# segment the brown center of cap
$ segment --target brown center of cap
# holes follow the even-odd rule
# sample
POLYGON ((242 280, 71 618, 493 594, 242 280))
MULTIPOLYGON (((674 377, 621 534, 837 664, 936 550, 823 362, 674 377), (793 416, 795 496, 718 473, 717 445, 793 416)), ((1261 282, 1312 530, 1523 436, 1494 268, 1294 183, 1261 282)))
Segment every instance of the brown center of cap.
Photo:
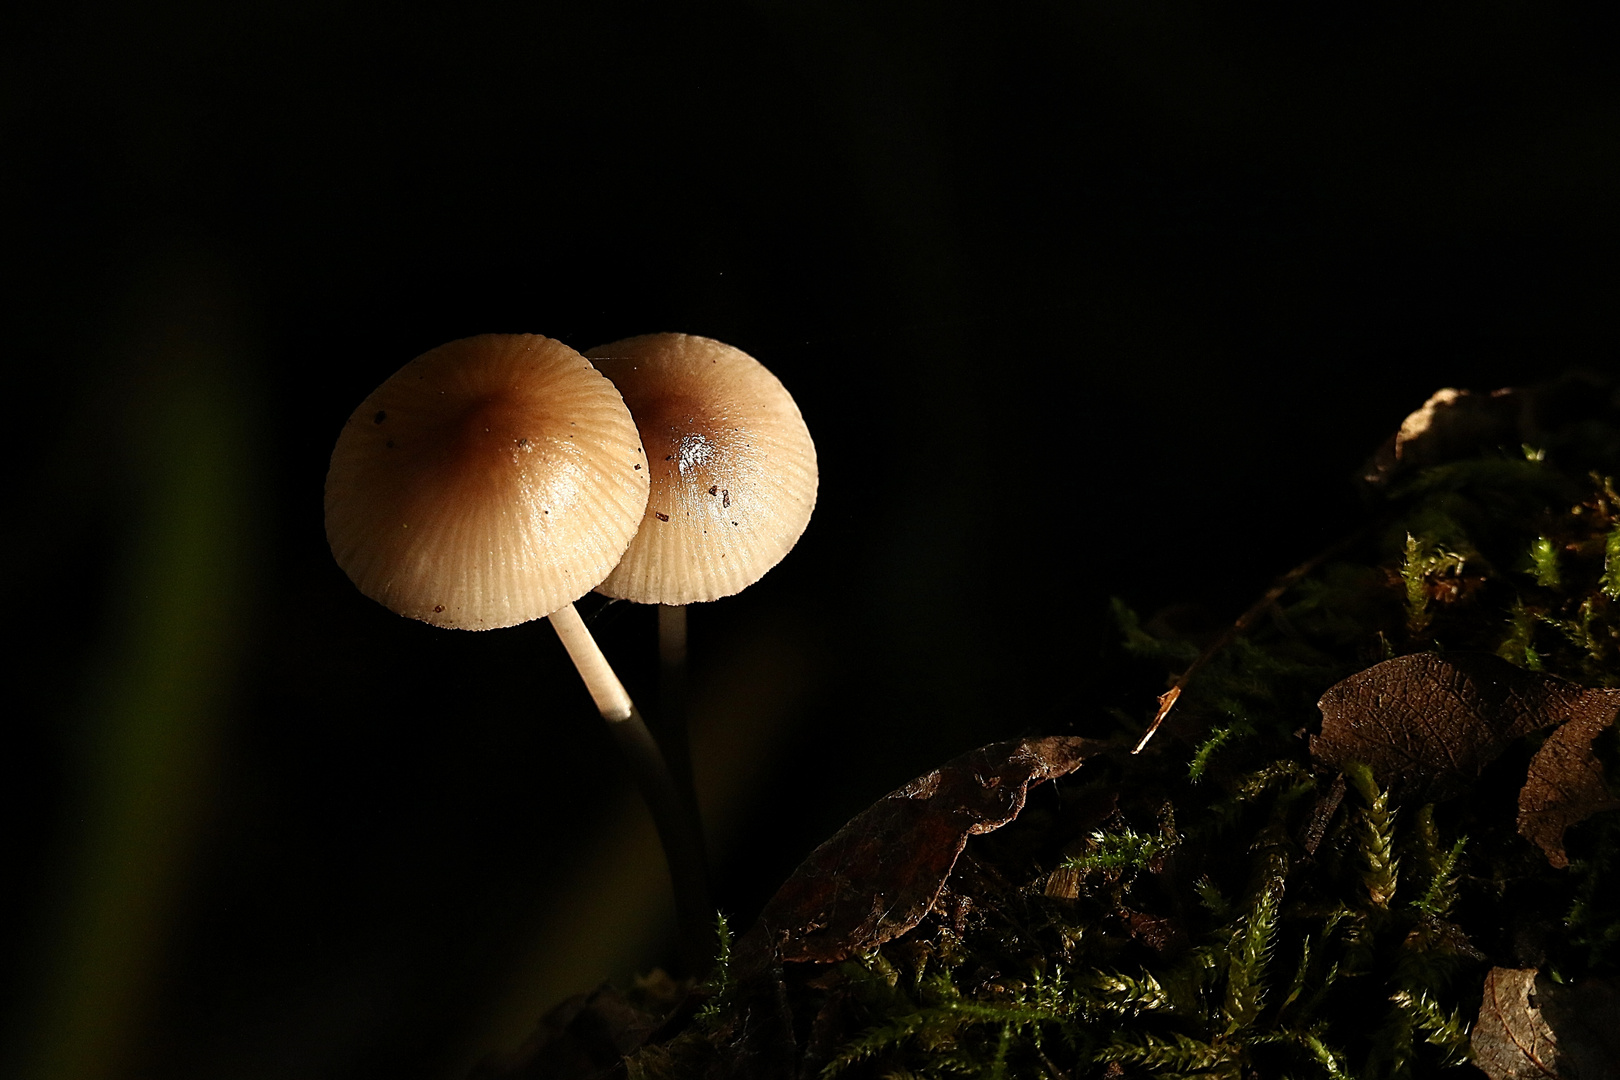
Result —
POLYGON ((418 357, 376 390, 349 419, 334 451, 327 486, 327 532, 336 558, 363 592, 399 613, 438 625, 476 629, 510 625, 549 614, 591 589, 612 569, 635 531, 649 487, 644 453, 618 392, 572 349, 550 339, 528 335, 487 335, 448 344, 418 357))
POLYGON ((654 334, 595 348, 587 354, 622 392, 641 433, 652 472, 652 488, 642 526, 621 563, 597 591, 643 603, 684 604, 732 595, 759 578, 791 549, 807 525, 816 497, 817 470, 814 446, 796 405, 776 377, 746 353, 712 339, 680 334, 654 334))

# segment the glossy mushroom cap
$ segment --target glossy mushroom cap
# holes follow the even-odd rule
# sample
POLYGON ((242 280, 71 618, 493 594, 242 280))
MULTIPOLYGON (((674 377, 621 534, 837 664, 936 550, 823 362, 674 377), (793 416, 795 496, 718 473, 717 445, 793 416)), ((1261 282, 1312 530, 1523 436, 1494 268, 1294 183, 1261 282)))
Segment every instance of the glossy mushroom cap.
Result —
POLYGON ((636 428, 616 388, 575 351, 557 341, 534 335, 485 335, 447 343, 414 359, 370 395, 350 417, 334 448, 325 493, 326 531, 336 560, 363 593, 398 613, 442 627, 486 629, 513 625, 550 614, 593 589, 618 562, 640 522, 650 484, 636 428))
POLYGON ((805 530, 815 503, 818 480, 815 448, 798 408, 776 377, 745 352, 706 337, 654 333, 591 349, 586 355, 617 386, 636 421, 648 457, 652 486, 641 528, 616 569, 597 589, 607 595, 644 603, 680 605, 733 595, 760 578, 786 555, 805 530))

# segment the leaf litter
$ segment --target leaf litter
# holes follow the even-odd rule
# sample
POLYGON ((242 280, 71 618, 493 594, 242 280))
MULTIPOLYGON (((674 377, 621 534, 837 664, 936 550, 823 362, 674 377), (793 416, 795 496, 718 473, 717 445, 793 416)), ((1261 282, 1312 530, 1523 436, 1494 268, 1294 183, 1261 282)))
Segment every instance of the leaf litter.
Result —
POLYGON ((1620 690, 1584 687, 1552 676, 1523 670, 1491 655, 1457 655, 1447 658, 1427 653, 1391 658, 1330 687, 1320 701, 1322 732, 1311 739, 1311 753, 1320 763, 1341 768, 1354 761, 1368 766, 1384 785, 1436 800, 1457 795, 1518 739, 1546 728, 1555 728, 1531 760, 1518 799, 1518 831, 1544 851, 1552 867, 1563 868, 1570 862, 1562 844, 1565 830, 1597 813, 1620 806, 1606 784, 1602 766, 1592 749, 1594 740, 1613 728, 1620 705, 1620 690))
MULTIPOLYGON (((1373 1080, 1421 1077, 1471 1061, 1493 1079, 1616 1075, 1620 960, 1620 816, 1611 772, 1620 658, 1620 397, 1613 384, 1579 378, 1537 389, 1431 397, 1363 472, 1373 520, 1353 541, 1280 580, 1212 650, 1118 607, 1137 665, 1164 664, 1178 714, 1148 751, 1133 755, 1142 728, 995 744, 962 756, 880 800, 808 857, 723 964, 621 1062, 588 1075, 719 1078, 1201 1076, 1251 1080, 1306 1075, 1373 1080)), ((587 1075, 513 1068, 487 1076, 587 1075)))

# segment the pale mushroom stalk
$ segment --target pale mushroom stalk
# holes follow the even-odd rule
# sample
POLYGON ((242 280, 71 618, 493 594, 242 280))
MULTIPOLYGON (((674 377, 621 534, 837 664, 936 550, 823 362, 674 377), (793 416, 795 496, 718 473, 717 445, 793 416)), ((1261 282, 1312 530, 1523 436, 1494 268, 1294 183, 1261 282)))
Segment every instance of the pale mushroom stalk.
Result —
POLYGON ((601 716, 610 723, 627 722, 635 712, 635 707, 629 695, 587 628, 574 605, 570 603, 547 617, 573 662, 601 716))
POLYGON ((682 796, 659 748, 640 713, 571 602, 549 616, 549 620, 573 662, 630 769, 633 778, 651 812, 670 871, 684 960, 693 974, 702 976, 712 959, 709 942, 712 911, 706 869, 707 863, 700 825, 688 799, 682 796))

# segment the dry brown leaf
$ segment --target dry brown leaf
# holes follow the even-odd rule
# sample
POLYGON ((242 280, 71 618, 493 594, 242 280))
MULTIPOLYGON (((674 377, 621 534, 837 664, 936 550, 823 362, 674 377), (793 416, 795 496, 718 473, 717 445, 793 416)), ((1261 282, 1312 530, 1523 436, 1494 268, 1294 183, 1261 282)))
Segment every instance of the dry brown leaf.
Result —
POLYGON ((776 961, 834 962, 871 949, 915 927, 931 909, 969 836, 993 831, 1013 820, 1023 807, 1029 787, 1076 770, 1099 744, 1073 736, 996 743, 963 755, 881 799, 850 822, 809 856, 766 906, 740 950, 747 954, 763 946, 776 961))
POLYGON ((1538 1007, 1531 1000, 1537 972, 1533 969, 1492 968, 1485 977, 1483 998, 1478 1018, 1471 1032, 1471 1050, 1474 1063, 1492 1080, 1519 1080, 1559 1077, 1557 1039, 1538 1007))
POLYGON ((1374 486, 1386 484, 1394 477, 1414 469, 1467 457, 1484 449, 1503 445, 1515 446, 1524 440, 1531 426, 1529 415, 1534 393, 1508 387, 1485 395, 1446 387, 1433 394, 1419 409, 1411 413, 1362 470, 1362 481, 1374 486))
POLYGON ((1560 679, 1519 669, 1494 656, 1458 653, 1447 658, 1425 653, 1394 658, 1362 671, 1329 688, 1318 703, 1323 715, 1322 733, 1311 740, 1312 755, 1335 768, 1356 760, 1369 766, 1381 784, 1442 798, 1457 793, 1519 736, 1580 717, 1614 716, 1614 691, 1590 690, 1560 679))
POLYGON ((1615 1023, 1620 1017, 1620 991, 1603 979, 1589 979, 1575 986, 1559 985, 1532 969, 1492 968, 1485 977, 1481 1009, 1471 1033, 1472 1060, 1492 1080, 1541 1080, 1553 1077, 1605 1080, 1620 1078, 1620 1034, 1615 1023))
POLYGON ((1569 861, 1563 845, 1565 829, 1601 811, 1620 807, 1606 785, 1602 766, 1592 751, 1593 739, 1613 725, 1620 702, 1620 690, 1592 690, 1585 692, 1608 706, 1592 708, 1573 718, 1551 734, 1530 763, 1527 780, 1519 795, 1518 831, 1544 850, 1552 867, 1565 868, 1569 861))

